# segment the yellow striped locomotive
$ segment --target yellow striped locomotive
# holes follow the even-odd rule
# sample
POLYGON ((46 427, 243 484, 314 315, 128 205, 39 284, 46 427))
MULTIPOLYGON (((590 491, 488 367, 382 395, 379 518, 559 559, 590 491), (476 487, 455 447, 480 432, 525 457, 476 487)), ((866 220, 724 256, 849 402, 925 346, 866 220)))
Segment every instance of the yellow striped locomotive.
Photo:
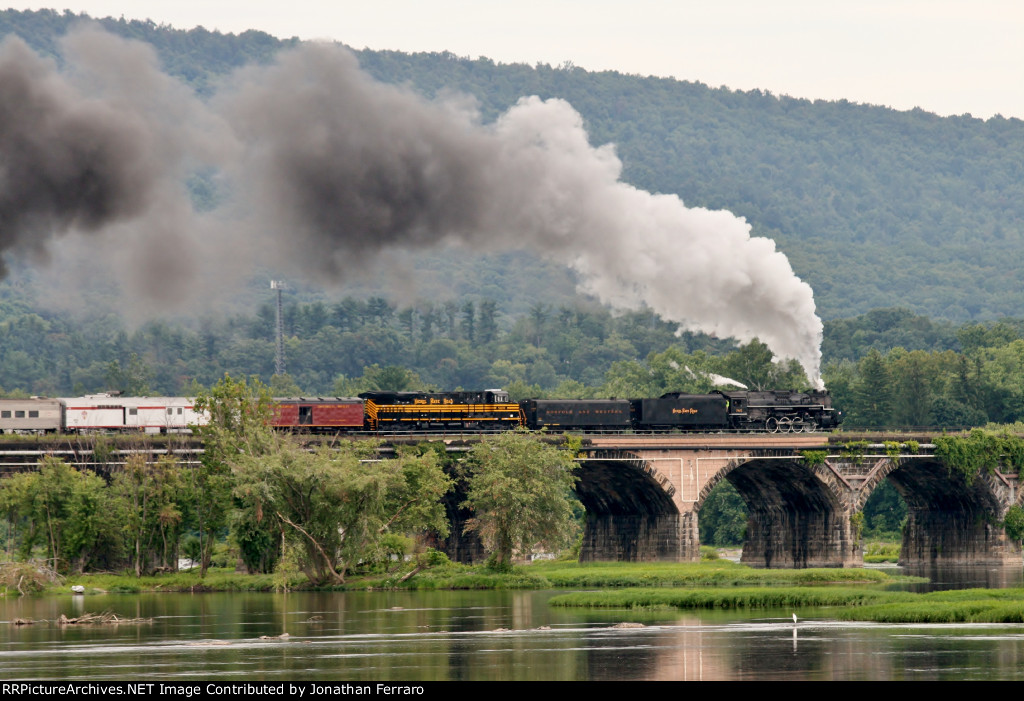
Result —
POLYGON ((370 431, 424 431, 457 429, 464 431, 499 431, 513 429, 523 424, 520 405, 510 401, 508 393, 499 389, 476 391, 461 391, 440 393, 376 391, 363 393, 358 396, 364 401, 365 428, 370 431))

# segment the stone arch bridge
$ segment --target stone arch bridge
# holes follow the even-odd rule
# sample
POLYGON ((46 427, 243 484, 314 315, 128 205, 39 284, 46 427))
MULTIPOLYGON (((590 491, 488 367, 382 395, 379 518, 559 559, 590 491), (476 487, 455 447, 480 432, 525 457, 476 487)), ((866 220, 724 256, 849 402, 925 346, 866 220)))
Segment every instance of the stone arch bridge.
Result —
POLYGON ((581 560, 697 560, 699 556, 698 522, 700 510, 712 489, 722 480, 730 481, 748 505, 749 517, 742 562, 759 567, 843 567, 863 564, 856 518, 874 489, 888 478, 908 505, 909 516, 903 539, 901 565, 958 564, 1023 564, 1020 544, 1007 538, 1001 525, 1009 507, 1022 503, 1017 474, 981 474, 969 484, 939 463, 929 443, 921 443, 913 453, 904 444, 899 451, 886 448, 880 435, 870 438, 877 442, 853 452, 835 437, 819 434, 592 436, 584 439, 578 494, 588 513, 581 560))

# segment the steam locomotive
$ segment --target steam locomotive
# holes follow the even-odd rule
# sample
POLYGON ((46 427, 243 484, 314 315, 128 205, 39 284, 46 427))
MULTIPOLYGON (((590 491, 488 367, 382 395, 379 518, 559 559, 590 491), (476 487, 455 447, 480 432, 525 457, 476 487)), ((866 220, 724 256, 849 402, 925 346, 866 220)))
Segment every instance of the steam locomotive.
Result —
MULTIPOLYGON (((272 424, 279 429, 319 433, 356 432, 382 433, 403 432, 497 432, 523 426, 532 430, 569 431, 636 431, 649 432, 750 431, 793 432, 828 430, 841 424, 842 412, 835 410, 826 391, 717 391, 707 394, 668 393, 657 398, 573 400, 531 399, 512 403, 507 392, 497 389, 437 393, 374 391, 351 398, 275 398, 272 424)), ((121 397, 109 393, 76 398, 0 400, 0 432, 107 432, 138 431, 150 433, 189 432, 192 427, 204 425, 209 417, 195 410, 191 399, 179 397, 121 397)))

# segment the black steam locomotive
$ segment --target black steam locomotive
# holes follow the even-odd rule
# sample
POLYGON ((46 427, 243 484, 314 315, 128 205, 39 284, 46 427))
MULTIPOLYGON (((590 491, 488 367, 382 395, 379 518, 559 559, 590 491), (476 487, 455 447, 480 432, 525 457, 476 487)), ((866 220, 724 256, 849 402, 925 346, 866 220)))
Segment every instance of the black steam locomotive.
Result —
POLYGON ((520 403, 524 425, 531 429, 574 430, 703 431, 738 430, 743 431, 795 432, 827 430, 837 427, 842 421, 841 413, 833 408, 829 394, 824 391, 800 391, 771 390, 767 391, 718 391, 706 394, 667 393, 658 398, 618 400, 526 400, 520 403))

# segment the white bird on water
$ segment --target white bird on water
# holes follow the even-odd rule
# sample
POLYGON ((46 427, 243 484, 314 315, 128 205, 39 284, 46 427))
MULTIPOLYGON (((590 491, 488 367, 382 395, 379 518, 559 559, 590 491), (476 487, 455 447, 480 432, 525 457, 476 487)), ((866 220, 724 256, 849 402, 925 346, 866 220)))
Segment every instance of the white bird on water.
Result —
POLYGON ((796 624, 798 619, 797 620, 797 616, 794 612, 792 615, 792 617, 794 624, 796 624))

